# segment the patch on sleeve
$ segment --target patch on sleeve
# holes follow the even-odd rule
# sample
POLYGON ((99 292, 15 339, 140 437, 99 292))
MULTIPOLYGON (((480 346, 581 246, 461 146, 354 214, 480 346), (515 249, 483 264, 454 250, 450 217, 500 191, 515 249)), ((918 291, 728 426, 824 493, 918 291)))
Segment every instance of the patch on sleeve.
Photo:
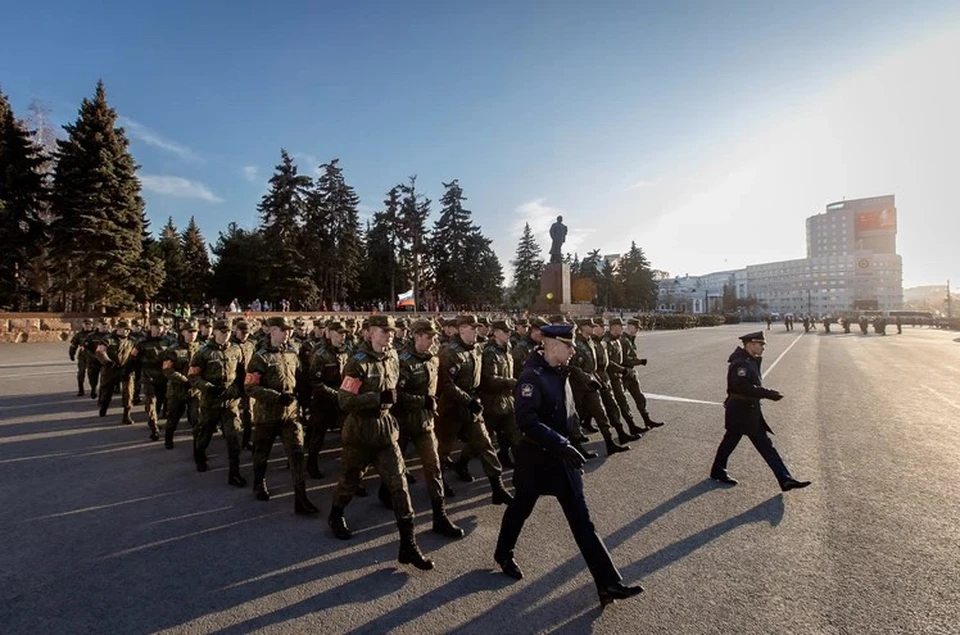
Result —
POLYGON ((174 368, 174 362, 171 360, 164 360, 162 366, 163 370, 169 370, 174 368))
POLYGON ((747 373, 746 369, 741 367, 737 371, 737 375, 740 377, 746 377, 747 373))
POLYGON ((244 378, 244 385, 250 385, 255 386, 260 384, 261 374, 256 372, 252 373, 247 373, 244 378))
POLYGON ((521 385, 520 390, 521 397, 528 398, 532 397, 534 388, 532 384, 525 383, 521 385))
POLYGON ((98 353, 105 352, 107 351, 107 347, 103 344, 99 344, 96 349, 97 354, 98 353))
POLYGON ((345 376, 339 389, 355 395, 358 394, 363 382, 358 378, 349 376, 345 376))
POLYGON ((193 377, 191 376, 196 376, 201 374, 201 370, 200 367, 196 366, 190 366, 187 375, 193 377))
POLYGON ((456 365, 454 365, 449 368, 449 373, 452 377, 456 377, 459 371, 460 366, 456 365))
POLYGON ((139 349, 135 348, 131 351, 130 355, 135 358, 137 357, 139 353, 139 349))

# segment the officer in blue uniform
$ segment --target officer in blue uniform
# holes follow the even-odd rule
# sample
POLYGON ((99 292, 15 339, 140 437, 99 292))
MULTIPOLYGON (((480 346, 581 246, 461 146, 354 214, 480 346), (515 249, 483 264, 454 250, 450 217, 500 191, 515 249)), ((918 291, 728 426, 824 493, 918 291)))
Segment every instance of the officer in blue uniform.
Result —
POLYGON ((709 478, 734 486, 739 482, 727 473, 727 460, 743 436, 747 436, 773 472, 783 491, 807 487, 811 481, 799 481, 793 478, 767 434, 772 432, 762 415, 760 403, 761 399, 779 400, 784 397, 779 391, 763 388, 760 369, 763 351, 766 344, 764 332, 759 331, 740 336, 743 346, 736 349, 728 358, 727 387, 727 397, 724 403, 726 432, 718 448, 709 478))
POLYGON ((494 558, 505 574, 520 580, 524 576, 514 558, 514 549, 523 526, 540 496, 555 496, 562 508, 576 542, 586 561, 597 587, 601 605, 636 595, 643 591, 642 586, 626 586, 601 538, 592 523, 583 492, 582 468, 585 462, 584 456, 570 443, 571 430, 579 426, 572 400, 568 398, 566 365, 574 353, 573 325, 556 324, 542 327, 542 347, 528 357, 515 389, 515 419, 524 438, 515 452, 515 469, 513 479, 516 492, 503 517, 494 558))

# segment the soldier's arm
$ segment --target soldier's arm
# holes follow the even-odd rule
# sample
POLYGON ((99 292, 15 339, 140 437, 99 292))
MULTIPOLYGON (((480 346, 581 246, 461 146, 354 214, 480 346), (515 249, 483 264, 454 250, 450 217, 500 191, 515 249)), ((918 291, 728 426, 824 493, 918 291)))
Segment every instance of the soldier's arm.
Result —
POLYGON ((343 373, 343 379, 338 392, 338 402, 341 409, 347 411, 371 410, 380 407, 380 392, 360 392, 365 378, 365 372, 361 363, 354 357, 347 364, 343 373))
POLYGON ((640 365, 640 359, 635 344, 630 340, 626 338, 621 338, 623 345, 623 366, 630 368, 640 365))
POLYGON ((522 375, 514 393, 515 404, 515 417, 519 429, 523 434, 551 452, 556 452, 566 446, 570 445, 568 439, 540 421, 538 412, 541 405, 542 395, 542 388, 537 377, 531 373, 522 375))
POLYGON ((176 365, 175 354, 172 349, 164 356, 164 359, 162 365, 163 372, 168 381, 180 384, 187 384, 188 380, 186 376, 176 370, 176 365))
POLYGON ((97 345, 95 352, 95 356, 98 361, 102 364, 107 365, 111 365, 112 361, 109 357, 108 352, 108 348, 106 342, 101 341, 97 345))
POLYGON ((456 383, 456 379, 461 367, 455 354, 451 353, 442 357, 440 361, 440 380, 442 383, 442 393, 448 398, 459 404, 466 405, 470 403, 474 398, 471 394, 461 389, 456 383))
POLYGON ((572 385, 585 389, 587 388, 589 383, 595 379, 593 375, 585 371, 583 367, 585 363, 584 353, 578 346, 575 354, 569 365, 569 377, 572 385))
POLYGON ((194 355, 190 362, 189 369, 187 374, 190 385, 193 389, 203 392, 212 384, 203 378, 203 373, 206 367, 206 358, 201 348, 194 355))
POLYGON ((403 388, 412 380, 412 373, 409 365, 402 360, 400 361, 400 373, 397 388, 397 403, 412 410, 425 407, 424 396, 407 391, 403 388))
POLYGON ((744 363, 731 365, 728 375, 728 392, 746 397, 759 399, 764 398, 771 398, 776 392, 755 384, 751 380, 751 372, 744 363))
POLYGON ((492 393, 504 393, 513 390, 516 384, 515 378, 497 375, 496 370, 496 354, 484 352, 482 360, 481 375, 481 381, 480 386, 482 390, 492 393))
POLYGON ((336 359, 331 360, 327 354, 318 346, 311 357, 310 364, 310 373, 312 380, 313 390, 330 399, 334 400, 338 399, 338 390, 327 384, 327 382, 335 372, 339 376, 339 365, 336 359))
POLYGON ((268 369, 268 365, 258 351, 252 358, 247 366, 244 381, 244 386, 245 392, 248 396, 264 403, 275 403, 280 395, 279 391, 261 385, 261 379, 268 369))
POLYGON ((78 330, 73 336, 71 340, 68 353, 71 360, 73 360, 82 341, 83 332, 78 330))

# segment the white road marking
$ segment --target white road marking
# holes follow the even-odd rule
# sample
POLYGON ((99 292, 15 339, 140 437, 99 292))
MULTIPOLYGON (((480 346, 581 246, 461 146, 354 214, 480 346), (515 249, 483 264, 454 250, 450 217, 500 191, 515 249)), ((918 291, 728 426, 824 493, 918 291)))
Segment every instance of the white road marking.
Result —
POLYGON ((47 376, 71 374, 75 374, 76 370, 74 369, 68 370, 47 372, 35 373, 24 373, 9 375, 0 375, 0 379, 15 379, 25 377, 34 377, 47 376))
POLYGON ((168 492, 159 494, 131 499, 114 503, 94 506, 31 518, 20 521, 18 524, 63 517, 121 506, 155 499, 174 495, 179 492, 168 492))
POLYGON ((762 375, 762 379, 765 379, 781 360, 804 335, 805 334, 800 334, 778 357, 767 369, 762 375))
POLYGON ((954 408, 960 410, 960 404, 950 399, 938 391, 927 385, 922 385, 923 389, 924 388, 940 399, 940 400, 954 408))
POLYGON ((722 406, 722 402, 718 402, 694 399, 664 395, 649 393, 643 393, 647 399, 687 403, 722 406))

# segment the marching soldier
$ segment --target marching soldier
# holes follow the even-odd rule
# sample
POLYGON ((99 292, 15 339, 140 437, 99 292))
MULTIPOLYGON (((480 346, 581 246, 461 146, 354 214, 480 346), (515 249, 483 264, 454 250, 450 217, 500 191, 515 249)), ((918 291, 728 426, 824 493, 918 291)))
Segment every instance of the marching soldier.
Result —
POLYGON ((628 400, 624 380, 625 376, 632 373, 632 369, 625 365, 623 343, 621 335, 623 322, 618 316, 610 319, 609 324, 610 330, 603 337, 603 342, 606 348, 609 358, 608 375, 614 398, 631 434, 637 435, 642 434, 643 429, 638 426, 634 420, 628 400))
POLYGON ((609 353, 606 343, 603 338, 605 331, 605 322, 603 317, 594 317, 591 336, 597 355, 597 375, 603 384, 600 393, 604 408, 611 421, 611 425, 618 431, 618 439, 621 444, 640 439, 643 435, 633 422, 628 410, 626 416, 621 412, 613 392, 610 376, 611 372, 617 372, 620 367, 610 370, 609 353), (623 423, 626 419, 631 425, 629 431, 625 430, 623 423))
POLYGON ((237 384, 238 368, 244 359, 241 347, 230 342, 231 328, 229 320, 223 319, 215 321, 211 338, 193 355, 188 373, 190 384, 200 395, 200 419, 194 431, 194 459, 198 473, 208 470, 206 451, 217 428, 221 429, 226 441, 229 467, 228 484, 243 488, 247 483, 240 473, 239 466, 242 438, 242 426, 239 410, 239 399, 243 389, 237 384))
POLYGON ((311 478, 320 479, 323 475, 318 465, 319 455, 327 432, 340 426, 343 415, 338 402, 338 390, 348 358, 344 343, 348 328, 341 320, 329 320, 326 325, 326 337, 314 350, 309 362, 309 377, 311 389, 310 417, 307 423, 310 429, 307 462, 307 470, 311 478))
POLYGON ((497 455, 502 467, 513 468, 513 463, 510 452, 516 448, 520 441, 520 436, 514 417, 514 407, 513 390, 516 384, 514 373, 514 361, 509 346, 511 327, 506 321, 499 320, 492 323, 492 336, 483 350, 480 390, 481 400, 485 422, 489 431, 496 436, 499 448, 497 455))
POLYGON ((129 337, 129 321, 120 317, 112 334, 98 345, 95 354, 101 365, 99 404, 99 416, 105 417, 110 404, 115 387, 120 386, 121 390, 123 409, 122 424, 131 425, 133 421, 131 414, 133 403, 133 384, 132 379, 133 367, 136 359, 134 343, 129 337))
MULTIPOLYGON (((230 342, 240 347, 242 354, 242 359, 237 369, 237 383, 243 387, 246 366, 252 358, 256 350, 256 344, 249 335, 250 325, 245 319, 238 319, 235 324, 233 333, 230 342)), ((252 431, 252 404, 250 398, 243 389, 240 396, 239 405, 240 416, 243 432, 242 437, 241 448, 245 450, 253 450, 250 440, 252 431)))
POLYGON ((169 450, 174 448, 174 436, 182 416, 186 413, 191 430, 197 427, 199 419, 199 393, 191 387, 187 375, 189 371, 190 362, 200 347, 197 341, 198 328, 195 322, 188 320, 183 322, 178 343, 165 351, 162 367, 167 381, 167 399, 165 437, 165 448, 169 450))
POLYGON ((398 560, 401 564, 412 564, 422 570, 432 569, 435 565, 421 553, 414 536, 414 514, 404 474, 404 465, 398 444, 399 426, 389 409, 397 402, 397 384, 399 377, 399 362, 391 341, 396 327, 392 316, 379 314, 369 317, 370 343, 368 349, 358 352, 348 361, 338 393, 339 404, 347 413, 342 430, 341 476, 336 489, 328 521, 337 538, 344 540, 352 536, 344 517, 344 509, 354 496, 367 467, 373 463, 390 491, 400 536, 398 560))
POLYGON ((538 315, 529 319, 527 331, 512 349, 512 353, 514 361, 514 371, 517 378, 522 371, 526 360, 533 351, 539 346, 542 339, 542 328, 549 323, 538 315))
POLYGON ((159 440, 158 414, 158 405, 164 403, 166 399, 167 380, 163 371, 163 357, 167 346, 162 334, 162 321, 158 316, 150 319, 148 334, 136 346, 135 353, 140 365, 143 379, 144 407, 150 432, 150 440, 159 440))
POLYGON ((247 368, 244 381, 246 393, 257 401, 253 410, 254 422, 253 435, 254 453, 253 458, 254 480, 253 486, 256 500, 269 501, 270 495, 265 478, 270 451, 277 437, 281 437, 289 462, 294 488, 295 513, 302 515, 313 515, 319 511, 307 498, 305 481, 303 435, 302 427, 298 420, 298 410, 295 393, 299 359, 287 342, 293 327, 284 316, 267 318, 268 338, 254 355, 247 368))
MULTIPOLYGON (((133 404, 138 405, 142 404, 142 372, 141 361, 138 356, 134 361, 133 374, 134 381, 133 388, 133 404)), ((145 339, 146 334, 143 330, 142 322, 138 319, 131 319, 131 327, 130 338, 136 346, 145 339)))
MULTIPOLYGON (((639 358, 635 339, 640 327, 640 321, 634 317, 627 320, 626 337, 620 338, 623 345, 624 359, 623 365, 626 370, 623 376, 624 386, 633 398, 645 425, 645 430, 651 430, 665 425, 652 419, 647 409, 647 400, 642 391, 636 368, 647 365, 647 358, 639 358)), ((611 326, 611 332, 620 337, 622 333, 622 326, 611 326)))
MULTIPOLYGON (((94 332, 93 320, 89 318, 84 318, 81 330, 74 333, 71 339, 68 353, 70 361, 76 361, 77 365, 77 373, 78 397, 83 397, 85 394, 84 388, 87 371, 87 361, 88 357, 87 352, 83 345, 84 340, 94 332)), ((95 391, 95 384, 91 382, 91 391, 95 391)))
POLYGON ((89 333, 82 343, 82 347, 86 352, 86 364, 87 376, 90 387, 90 397, 95 400, 99 397, 97 392, 102 365, 96 356, 96 350, 102 341, 104 341, 109 335, 109 324, 105 318, 101 318, 95 330, 89 333))
POLYGON ((472 482, 473 478, 469 472, 468 463, 471 458, 479 458, 490 483, 493 495, 492 502, 497 505, 509 502, 513 498, 506 490, 502 481, 502 467, 493 448, 483 421, 483 405, 478 393, 481 378, 482 356, 476 341, 478 321, 475 315, 462 315, 457 319, 458 332, 446 348, 440 352, 439 384, 440 390, 438 442, 441 459, 450 459, 455 442, 458 438, 465 442, 460 457, 453 467, 461 481, 472 482))

